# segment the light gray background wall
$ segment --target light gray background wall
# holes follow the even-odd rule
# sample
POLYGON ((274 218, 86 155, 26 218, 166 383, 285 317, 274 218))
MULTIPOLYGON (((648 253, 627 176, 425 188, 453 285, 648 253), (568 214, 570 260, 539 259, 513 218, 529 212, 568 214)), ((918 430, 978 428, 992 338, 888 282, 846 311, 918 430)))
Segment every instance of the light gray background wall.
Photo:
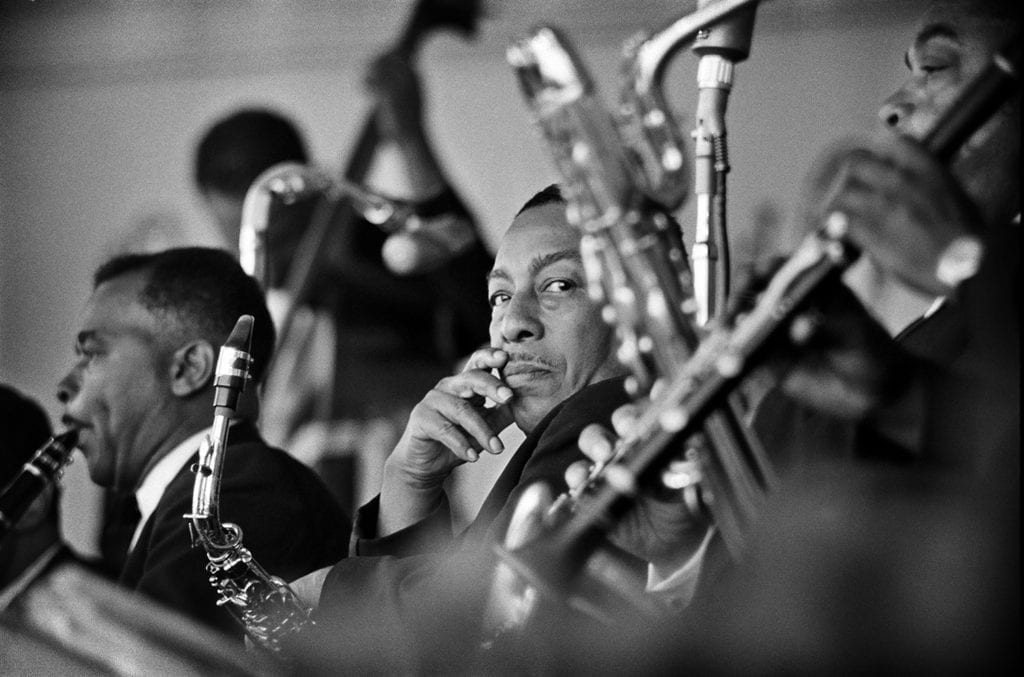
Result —
MULTIPOLYGON (((300 119, 318 162, 336 168, 350 145, 367 104, 359 83, 366 60, 392 40, 412 4, 405 0, 156 2, 1 0, 0 5, 0 378, 37 398, 56 420, 55 384, 69 364, 76 313, 88 295, 90 274, 111 249, 146 222, 178 227, 180 241, 216 244, 190 185, 190 152, 198 134, 211 119, 243 103, 268 104, 300 119)), ((789 221, 798 200, 800 180, 823 145, 843 134, 872 131, 879 101, 903 78, 902 54, 922 3, 910 0, 773 0, 760 6, 751 59, 740 66, 728 117, 733 169, 730 181, 730 231, 737 263, 790 248, 797 230, 789 221), (778 213, 777 228, 754 227, 767 204, 778 213)), ((576 44, 609 102, 618 91, 621 44, 637 30, 658 28, 695 8, 694 0, 513 0, 488 3, 491 13, 473 42, 442 34, 431 39, 421 54, 433 137, 451 175, 480 218, 492 248, 519 203, 556 177, 504 60, 504 47, 536 22, 561 26, 576 44)), ((97 495, 79 462, 65 478, 65 527, 74 546, 93 551, 97 495)), ((686 51, 674 58, 667 78, 679 118, 688 130, 692 123, 696 58, 686 51)), ((692 206, 680 215, 684 227, 692 227, 692 206)))

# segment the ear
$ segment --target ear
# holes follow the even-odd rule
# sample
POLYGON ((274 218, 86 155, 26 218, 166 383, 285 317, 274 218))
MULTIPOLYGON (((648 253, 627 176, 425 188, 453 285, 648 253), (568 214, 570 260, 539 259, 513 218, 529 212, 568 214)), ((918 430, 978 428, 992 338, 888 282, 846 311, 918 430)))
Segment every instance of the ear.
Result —
POLYGON ((216 353, 214 348, 209 342, 202 340, 196 340, 186 344, 175 351, 171 359, 170 371, 171 389, 176 396, 187 397, 206 388, 210 383, 215 371, 216 353))

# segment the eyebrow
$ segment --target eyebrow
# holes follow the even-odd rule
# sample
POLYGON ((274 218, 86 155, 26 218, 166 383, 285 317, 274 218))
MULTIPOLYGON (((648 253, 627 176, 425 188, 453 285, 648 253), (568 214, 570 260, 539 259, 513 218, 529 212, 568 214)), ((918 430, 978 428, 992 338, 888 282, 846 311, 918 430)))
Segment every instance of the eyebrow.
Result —
MULTIPOLYGON (((534 276, 541 270, 548 266, 560 261, 567 260, 582 264, 582 258, 578 248, 568 248, 541 255, 531 260, 528 268, 528 272, 531 277, 534 276)), ((502 269, 496 269, 487 274, 487 282, 497 279, 504 280, 510 280, 511 276, 502 269)))
MULTIPOLYGON (((924 26, 914 39, 912 50, 921 50, 930 41, 934 39, 946 39, 960 44, 960 37, 955 28, 945 23, 934 23, 924 26)), ((904 55, 905 64, 910 68, 910 49, 904 55)))

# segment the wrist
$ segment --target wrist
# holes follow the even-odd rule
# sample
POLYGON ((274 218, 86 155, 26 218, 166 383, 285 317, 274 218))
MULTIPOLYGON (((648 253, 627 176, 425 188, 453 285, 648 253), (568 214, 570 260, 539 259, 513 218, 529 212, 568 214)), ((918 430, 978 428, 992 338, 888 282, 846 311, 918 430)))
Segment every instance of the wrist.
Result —
POLYGON ((385 461, 383 469, 383 487, 391 487, 404 491, 416 493, 427 493, 441 491, 448 474, 424 473, 396 458, 397 454, 393 453, 385 461))
POLYGON ((432 511, 436 510, 441 501, 444 478, 424 477, 410 472, 399 465, 385 462, 380 500, 377 530, 378 537, 387 536, 425 519, 432 511))

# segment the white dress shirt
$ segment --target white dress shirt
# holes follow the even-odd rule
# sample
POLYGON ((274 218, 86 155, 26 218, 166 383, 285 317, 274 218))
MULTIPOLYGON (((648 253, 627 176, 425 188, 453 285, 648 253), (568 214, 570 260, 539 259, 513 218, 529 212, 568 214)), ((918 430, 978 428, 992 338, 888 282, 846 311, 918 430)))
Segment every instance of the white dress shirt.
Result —
POLYGON ((199 448, 203 438, 211 433, 212 426, 196 433, 183 441, 152 466, 136 490, 135 495, 139 507, 140 518, 129 547, 129 553, 133 550, 147 521, 151 516, 170 483, 199 448))

